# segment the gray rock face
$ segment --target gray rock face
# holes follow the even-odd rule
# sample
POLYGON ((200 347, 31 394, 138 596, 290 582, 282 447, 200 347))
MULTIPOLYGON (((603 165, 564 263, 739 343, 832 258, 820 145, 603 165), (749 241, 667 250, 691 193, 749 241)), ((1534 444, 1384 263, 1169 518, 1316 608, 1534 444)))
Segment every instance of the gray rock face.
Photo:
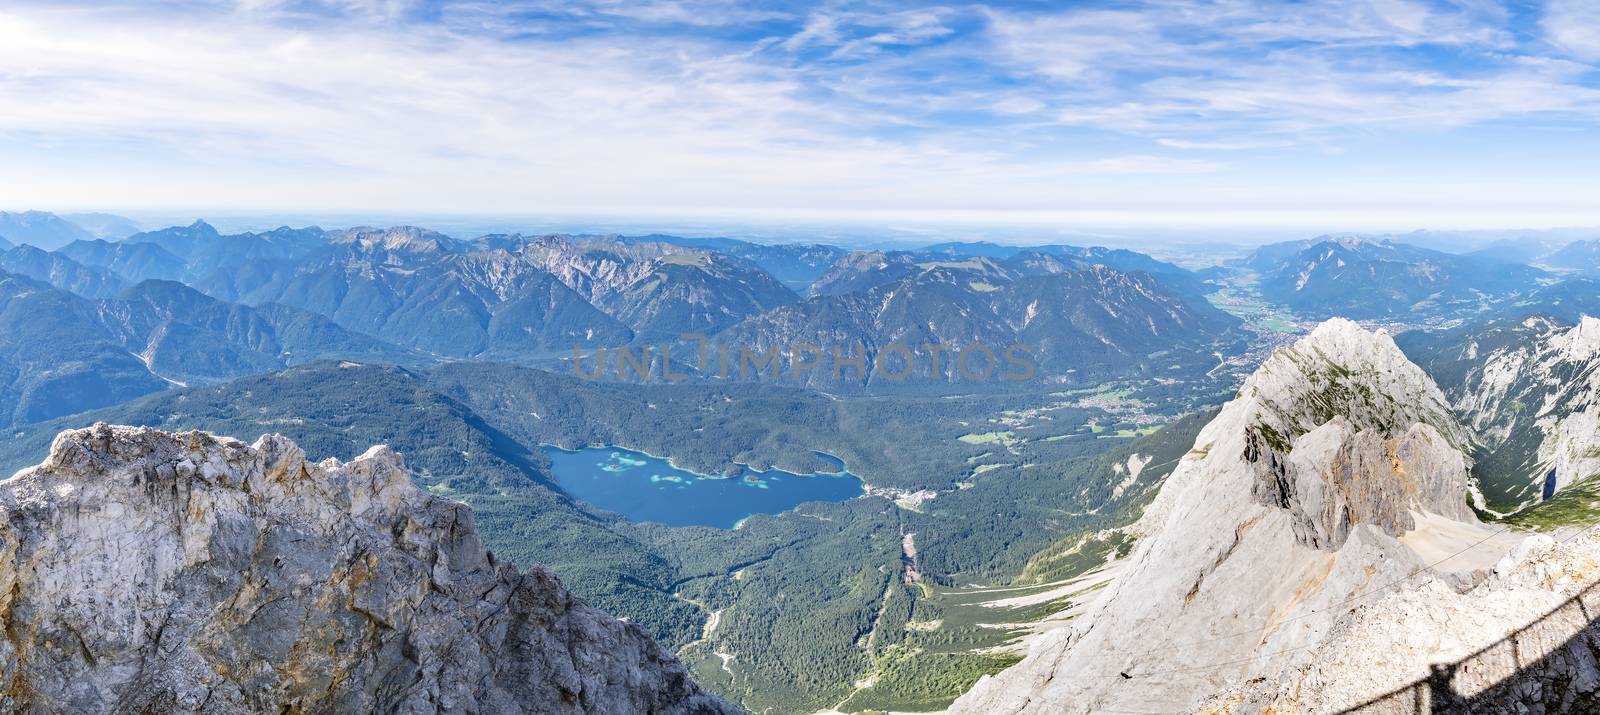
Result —
POLYGON ((37 713, 162 712, 616 713, 719 714, 738 710, 701 691, 678 662, 637 627, 594 610, 567 592, 553 574, 537 567, 522 573, 483 550, 467 506, 425 494, 413 486, 398 454, 378 446, 351 462, 307 463, 303 452, 281 436, 265 436, 252 445, 195 432, 178 434, 103 425, 60 434, 46 461, 0 485, 0 711, 37 713))
POLYGON ((1473 518, 1462 496, 1467 490, 1467 466, 1463 454, 1453 448, 1434 426, 1416 422, 1402 433, 1391 437, 1373 429, 1357 429, 1341 415, 1295 440, 1293 451, 1285 455, 1274 451, 1256 434, 1247 432, 1246 459, 1253 466, 1256 477, 1252 492, 1258 503, 1287 510, 1292 516, 1292 527, 1299 543, 1333 551, 1342 546, 1355 525, 1370 524, 1397 538, 1416 526, 1412 509, 1421 508, 1464 521, 1473 518))
POLYGON ((950 713, 1021 715, 1129 711, 1183 712, 1196 698, 1237 683, 1302 665, 1347 612, 1369 594, 1411 577, 1435 554, 1490 535, 1466 507, 1467 467, 1459 446, 1466 442, 1437 387, 1382 333, 1368 333, 1349 321, 1333 320, 1269 358, 1202 432, 1133 528, 1142 537, 1116 576, 1069 625, 1032 640, 1025 659, 996 676, 983 678, 951 707, 950 713))
POLYGON ((1459 389, 1458 410, 1480 432, 1480 441, 1488 448, 1501 453, 1495 461, 1513 466, 1511 477, 1521 477, 1527 484, 1523 493, 1528 501, 1538 500, 1546 473, 1555 472, 1554 486, 1558 489, 1600 474, 1600 319, 1586 317, 1568 329, 1531 318, 1523 322, 1524 335, 1531 339, 1490 350, 1481 359, 1481 367, 1470 372, 1459 389))
POLYGON ((1452 420, 1443 394, 1419 368, 1407 360, 1386 334, 1369 334, 1348 321, 1330 320, 1305 341, 1277 352, 1246 383, 1240 393, 1257 400, 1258 406, 1245 429, 1244 459, 1255 473, 1251 496, 1260 504, 1289 511, 1297 541, 1316 548, 1338 550, 1356 524, 1370 524, 1394 537, 1413 529, 1412 510, 1427 511, 1466 521, 1474 518, 1461 496, 1467 490, 1467 466, 1460 447, 1468 442, 1464 431, 1452 420))

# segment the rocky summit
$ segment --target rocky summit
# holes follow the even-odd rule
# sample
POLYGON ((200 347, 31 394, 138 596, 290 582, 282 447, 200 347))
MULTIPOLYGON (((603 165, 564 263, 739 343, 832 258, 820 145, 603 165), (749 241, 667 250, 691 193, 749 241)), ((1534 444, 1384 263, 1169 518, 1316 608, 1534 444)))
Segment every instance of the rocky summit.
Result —
POLYGON ((714 715, 739 711, 697 687, 677 660, 638 627, 588 607, 542 567, 522 572, 483 549, 467 506, 417 490, 398 453, 377 446, 350 462, 307 462, 303 451, 284 437, 264 436, 252 445, 199 432, 177 433, 99 424, 59 434, 44 462, 0 483, 0 711, 40 713, 176 712, 221 713, 640 713, 714 715))
MULTIPOLYGON (((1207 712, 1336 712, 1428 675, 1428 665, 1444 657, 1464 657, 1571 597, 1600 552, 1595 538, 1554 545, 1548 536, 1522 537, 1481 524, 1467 505, 1470 436, 1454 421, 1443 392, 1382 332, 1369 332, 1348 321, 1332 319, 1294 345, 1275 352, 1204 429, 1136 524, 1139 544, 1078 618, 1033 640, 1023 661, 996 676, 984 678, 952 707, 954 713, 1207 712), (1307 683, 1309 690, 1270 688, 1270 684, 1307 683), (1553 564, 1568 564, 1563 576, 1548 576, 1553 564)), ((1592 695, 1596 672, 1590 667, 1565 671, 1550 679, 1577 683, 1592 695)))

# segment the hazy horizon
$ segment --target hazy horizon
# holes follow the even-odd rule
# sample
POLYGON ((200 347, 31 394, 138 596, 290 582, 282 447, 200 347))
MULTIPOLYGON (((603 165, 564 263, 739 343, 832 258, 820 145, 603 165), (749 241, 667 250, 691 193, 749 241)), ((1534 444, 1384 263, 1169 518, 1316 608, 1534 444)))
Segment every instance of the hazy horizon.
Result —
POLYGON ((942 223, 907 220, 896 222, 823 222, 784 221, 775 217, 735 219, 645 216, 519 215, 377 212, 118 211, 99 209, 76 211, 10 207, 0 211, 41 211, 62 215, 105 213, 128 219, 147 231, 205 221, 224 233, 268 230, 282 226, 319 226, 330 229, 360 226, 419 226, 465 240, 492 233, 625 235, 632 236, 659 234, 701 238, 722 237, 765 243, 830 243, 853 248, 899 248, 949 242, 987 242, 1005 245, 1079 244, 1155 250, 1247 248, 1277 242, 1303 240, 1326 235, 1350 235, 1398 240, 1437 248, 1471 250, 1502 239, 1529 238, 1563 242, 1600 237, 1600 226, 1487 229, 1344 229, 1334 226, 1245 227, 1235 226, 1088 226, 942 223))

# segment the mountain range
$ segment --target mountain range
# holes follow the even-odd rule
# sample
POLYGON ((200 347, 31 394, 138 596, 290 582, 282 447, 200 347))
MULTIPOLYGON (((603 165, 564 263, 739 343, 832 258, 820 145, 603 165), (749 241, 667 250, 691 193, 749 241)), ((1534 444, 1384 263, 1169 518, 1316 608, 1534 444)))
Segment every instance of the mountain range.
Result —
MULTIPOLYGON (((1198 273, 1127 249, 963 242, 892 251, 670 236, 494 233, 464 240, 422 227, 289 228, 228 234, 200 221, 113 239, 80 236, 51 250, 16 242, 0 255, 0 466, 42 465, 0 496, 0 526, 32 507, 31 484, 51 484, 53 504, 89 513, 126 498, 169 464, 191 500, 223 499, 229 507, 184 515, 158 500, 131 532, 213 528, 248 517, 297 523, 333 510, 315 529, 339 538, 266 543, 261 558, 289 560, 292 574, 355 573, 372 561, 415 580, 385 523, 362 523, 357 505, 398 498, 404 513, 437 516, 450 497, 449 519, 483 526, 430 533, 400 551, 445 544, 450 563, 542 565, 561 577, 470 567, 433 580, 450 598, 355 610, 384 620, 375 637, 442 638, 429 624, 502 607, 499 594, 536 581, 520 598, 577 609, 566 590, 641 627, 631 630, 588 610, 573 625, 516 632, 583 657, 665 712, 705 688, 760 713, 907 711, 951 706, 955 712, 1221 709, 1334 710, 1418 676, 1432 657, 1457 657, 1568 595, 1597 543, 1554 546, 1531 533, 1590 523, 1600 488, 1600 331, 1594 279, 1388 242, 1337 236, 1261 248, 1248 262, 1198 273), (735 491, 845 469, 865 494, 752 514, 733 529, 646 523, 623 503, 578 500, 547 450, 596 448, 624 470, 635 451, 705 477, 673 482, 662 468, 637 491, 693 509, 690 483, 745 473, 735 491), (691 358, 697 347, 770 354, 783 377, 724 378, 691 358), (668 346, 683 380, 618 378, 620 345, 654 369, 668 346), (1385 324, 1449 326, 1398 337, 1335 319, 1300 337, 1305 321, 1328 312, 1362 315, 1385 324), (839 379, 828 362, 800 375, 803 348, 862 355, 859 377, 839 379), (568 374, 574 346, 590 361, 606 346, 615 360, 593 381, 568 374), (1467 627, 1412 619, 1421 598, 1451 615, 1483 613, 1467 627), (875 369, 908 357, 921 383, 902 388, 875 369), (1396 654, 1380 668, 1347 667, 1348 653, 1379 648, 1396 654), (1459 647, 1404 642, 1395 629, 1459 640, 1459 647), (375 494, 345 486, 379 472, 389 475, 375 494), (177 472, 184 459, 209 463, 193 482, 177 472), (262 439, 249 446, 189 430, 262 439), (1008 385, 1005 376, 1025 367, 1032 381, 1008 385), (95 487, 69 495, 51 479, 95 487), (488 547, 481 561, 458 538, 488 547)), ((47 662, 104 692, 125 692, 115 673, 136 674, 160 700, 178 680, 147 653, 255 674, 265 652, 314 676, 323 666, 295 659, 308 632, 268 608, 266 627, 230 632, 244 657, 217 657, 211 635, 173 626, 188 645, 136 639, 137 664, 88 644, 47 662)), ((331 656, 346 666, 469 673, 473 686, 418 680, 478 705, 540 695, 499 684, 514 670, 549 682, 549 664, 497 641, 507 625, 493 616, 466 627, 494 664, 416 645, 412 657, 354 645, 331 656)), ((262 599, 296 608, 329 595, 396 600, 388 583, 315 576, 298 590, 266 580, 262 599)), ((47 520, 0 527, 0 547, 65 538, 106 550, 106 531, 47 520)), ((243 592, 171 589, 172 573, 158 569, 148 597, 178 592, 185 614, 243 592)), ((75 616, 30 602, 21 644, 35 644, 75 616)), ((411 702, 331 685, 287 704, 411 702)), ((105 575, 19 551, 28 574, 105 575)), ((562 702, 609 702, 580 674, 562 702)), ((43 670, 16 667, 51 699, 67 692, 43 670)), ((201 559, 172 578, 223 578, 201 559)), ((194 542, 225 553, 236 541, 226 531, 194 542)), ((234 680, 218 675, 217 702, 232 703, 234 680)))
POLYGON ((73 241, 91 239, 97 237, 89 231, 52 213, 41 211, 28 211, 20 212, 0 211, 0 237, 11 244, 27 244, 46 250, 53 250, 73 241))
MULTIPOLYGON (((861 352, 869 362, 867 380, 873 379, 878 359, 905 360, 883 352, 890 344, 921 352, 924 345, 956 346, 940 368, 940 379, 955 379, 966 361, 956 352, 965 345, 987 345, 995 358, 973 357, 972 373, 994 368, 995 377, 1012 370, 1001 363, 999 352, 1011 346, 1024 346, 1028 360, 1044 373, 1080 382, 1162 363, 1164 354, 1206 350, 1240 322, 1202 299, 1176 290, 1149 273, 1128 271, 1026 251, 999 263, 983 257, 928 262, 904 253, 857 253, 843 258, 813 286, 814 298, 748 318, 719 336, 719 342, 760 352, 775 348, 790 358, 795 344, 813 343, 828 349, 861 352)), ((917 375, 929 376, 934 368, 931 358, 910 367, 917 375)), ((816 384, 832 379, 831 370, 813 373, 816 384)), ((884 368, 886 374, 896 374, 903 368, 899 363, 884 368)))
POLYGON ((1590 274, 1600 273, 1600 239, 1575 241, 1547 255, 1541 257, 1541 262, 1552 267, 1590 274))
POLYGON ((1480 256, 1450 254, 1386 240, 1378 241, 1359 237, 1327 236, 1309 240, 1274 244, 1257 249, 1242 264, 1259 274, 1262 296, 1314 317, 1343 316, 1359 320, 1436 313, 1452 310, 1465 310, 1534 293, 1549 276, 1539 269, 1480 256))
POLYGON ((90 298, 101 298, 113 296, 128 286, 129 281, 116 273, 80 263, 61 251, 49 252, 29 244, 22 244, 0 253, 0 271, 28 277, 48 284, 57 288, 90 298))
POLYGON ((411 357, 403 350, 345 329, 321 316, 287 306, 268 304, 255 308, 222 302, 178 283, 152 280, 138 284, 112 298, 88 299, 21 276, 0 274, 0 405, 0 426, 33 422, 117 403, 184 383, 211 381, 264 372, 325 357, 363 357, 405 362, 411 357))
MULTIPOLYGON (((277 311, 295 307, 328 319, 352 334, 363 334, 433 359, 550 360, 592 347, 675 341, 687 333, 762 346, 827 339, 864 345, 871 354, 890 343, 962 345, 982 341, 991 353, 1028 343, 1037 367, 1072 381, 1156 370, 1167 354, 1195 367, 1207 360, 1215 341, 1238 321, 1208 305, 1196 274, 1130 251, 1064 246, 1007 250, 1004 260, 970 256, 967 243, 913 252, 850 252, 823 244, 765 245, 731 239, 495 234, 465 241, 419 227, 340 229, 283 227, 260 233, 223 234, 202 220, 186 225, 133 234, 123 240, 77 239, 52 252, 22 245, 0 254, 0 269, 88 298, 110 300, 146 280, 179 281, 221 301, 277 311)), ((220 368, 207 373, 162 374, 176 381, 241 374, 220 368)))

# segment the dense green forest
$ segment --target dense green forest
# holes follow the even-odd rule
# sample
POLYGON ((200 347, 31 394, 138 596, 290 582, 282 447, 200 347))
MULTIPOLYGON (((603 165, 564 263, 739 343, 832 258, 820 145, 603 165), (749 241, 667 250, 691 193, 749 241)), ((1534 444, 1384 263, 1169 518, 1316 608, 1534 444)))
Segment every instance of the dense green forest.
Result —
POLYGON ((427 373, 389 366, 323 362, 214 386, 173 390, 114 407, 15 430, 0 448, 0 469, 13 470, 38 462, 56 431, 100 421, 208 431, 247 439, 273 431, 294 438, 312 458, 352 458, 378 442, 403 453, 422 488, 472 504, 488 548, 519 563, 549 565, 586 600, 645 626, 669 647, 680 649, 698 679, 758 712, 811 712, 847 701, 852 709, 940 707, 981 675, 1003 668, 1013 656, 980 651, 1014 635, 980 627, 974 609, 948 589, 1067 578, 1095 567, 1126 542, 1096 541, 1094 549, 1079 548, 1087 536, 1123 525, 1189 447, 1208 414, 1186 418, 1163 430, 1124 421, 1069 394, 835 398, 815 392, 753 385, 624 385, 589 382, 524 367, 450 363, 427 373), (836 467, 817 452, 836 456, 873 487, 931 491, 933 498, 899 503, 873 496, 837 503, 810 503, 785 514, 752 516, 737 530, 632 523, 566 497, 552 475, 539 445, 615 444, 668 457, 681 466, 710 474, 745 464, 806 472, 836 467), (1142 479, 1113 495, 1126 476, 1116 470, 1135 453, 1149 461, 1142 479), (914 537, 920 584, 908 578, 902 540, 914 537))

